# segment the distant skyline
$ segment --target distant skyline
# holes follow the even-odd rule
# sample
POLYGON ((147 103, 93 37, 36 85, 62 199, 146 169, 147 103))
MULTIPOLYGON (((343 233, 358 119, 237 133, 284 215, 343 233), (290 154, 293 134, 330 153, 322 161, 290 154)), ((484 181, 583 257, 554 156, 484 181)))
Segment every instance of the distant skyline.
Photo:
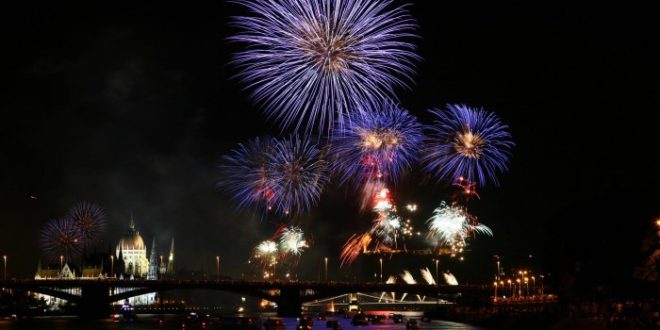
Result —
MULTIPOLYGON (((54 2, 13 11, 2 21, 6 60, 2 64, 0 136, 0 255, 8 254, 10 275, 33 277, 39 257, 38 238, 42 226, 81 200, 96 203, 105 209, 108 231, 98 250, 115 245, 134 214, 137 228, 149 243, 155 235, 159 245, 166 246, 172 236, 176 238, 179 266, 187 269, 214 268, 215 256, 220 254, 223 272, 235 277, 248 270, 246 262, 254 245, 270 236, 277 225, 255 213, 237 211, 228 196, 215 189, 222 155, 239 143, 256 136, 285 136, 275 124, 266 120, 235 75, 239 71, 228 62, 240 46, 226 40, 236 33, 228 18, 245 13, 241 7, 224 1, 189 4, 78 4, 54 2)), ((601 3, 596 6, 553 2, 513 3, 471 3, 412 1, 409 9, 419 26, 418 52, 421 58, 410 90, 400 90, 401 105, 425 123, 433 119, 426 109, 443 107, 448 103, 462 103, 494 111, 509 128, 515 141, 509 171, 500 177, 501 185, 480 190, 481 200, 471 205, 473 213, 493 230, 494 237, 477 237, 463 264, 446 263, 460 281, 487 281, 492 274, 481 270, 498 254, 510 266, 527 262, 529 253, 547 273, 590 276, 594 282, 612 283, 628 278, 638 261, 641 242, 660 214, 658 135, 654 113, 658 103, 658 49, 654 41, 657 22, 651 9, 601 3)), ((359 212, 354 193, 334 183, 323 194, 319 205, 302 218, 302 226, 315 242, 300 259, 299 274, 316 279, 322 258, 331 257, 331 273, 338 277, 339 250, 346 239, 371 219, 372 214, 359 212)), ((413 200, 419 205, 417 225, 422 226, 451 191, 424 176, 419 168, 404 175, 393 191, 400 206, 413 200)), ((341 274, 370 273, 374 260, 363 260, 341 274)))

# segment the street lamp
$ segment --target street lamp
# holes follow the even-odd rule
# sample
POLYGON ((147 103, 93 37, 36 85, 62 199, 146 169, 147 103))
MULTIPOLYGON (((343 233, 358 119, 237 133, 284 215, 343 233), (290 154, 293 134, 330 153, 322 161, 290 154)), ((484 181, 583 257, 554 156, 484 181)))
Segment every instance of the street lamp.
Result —
POLYGON ((110 277, 114 278, 114 255, 112 255, 110 256, 111 262, 111 268, 110 277))
POLYGON ((526 277, 525 276, 524 281, 526 288, 526 296, 529 296, 529 279, 530 278, 526 277))
POLYGON ((380 267, 380 281, 382 284, 383 278, 383 261, 382 256, 380 259, 379 257, 380 267))
POLYGON ((219 256, 216 256, 216 267, 217 281, 219 281, 220 274, 219 272, 219 268, 220 260, 219 256))
POLYGON ((531 276, 532 281, 533 285, 533 291, 532 289, 533 295, 534 297, 536 294, 535 280, 535 276, 531 276))
POLYGON ((324 258, 325 266, 325 280, 327 283, 328 279, 328 257, 326 257, 324 258))
POLYGON ((64 257, 63 255, 60 255, 60 272, 63 269, 64 257))
POLYGON ((522 293, 521 286, 521 281, 519 277, 517 280, 516 278, 516 283, 518 290, 518 297, 521 297, 522 293))
POLYGON ((3 267, 4 273, 4 280, 8 279, 7 278, 7 256, 5 255, 3 255, 4 269, 3 267))
POLYGON ((494 300, 497 300, 497 291, 498 283, 496 280, 494 283, 494 300))
POLYGON ((514 294, 513 287, 511 279, 508 279, 507 282, 508 283, 510 287, 511 295, 513 298, 514 294))

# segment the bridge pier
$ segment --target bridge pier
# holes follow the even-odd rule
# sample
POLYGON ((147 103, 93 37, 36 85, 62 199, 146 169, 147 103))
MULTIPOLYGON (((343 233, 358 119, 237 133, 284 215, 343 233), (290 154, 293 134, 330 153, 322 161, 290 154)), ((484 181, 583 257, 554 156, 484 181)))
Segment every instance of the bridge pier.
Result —
POLYGON ((300 291, 298 288, 281 288, 279 299, 276 302, 278 306, 277 313, 278 317, 299 317, 302 312, 302 301, 300 291))
POLYGON ((81 287, 81 297, 77 304, 77 313, 80 318, 91 319, 107 318, 110 315, 111 309, 109 301, 109 287, 104 285, 90 285, 81 287))

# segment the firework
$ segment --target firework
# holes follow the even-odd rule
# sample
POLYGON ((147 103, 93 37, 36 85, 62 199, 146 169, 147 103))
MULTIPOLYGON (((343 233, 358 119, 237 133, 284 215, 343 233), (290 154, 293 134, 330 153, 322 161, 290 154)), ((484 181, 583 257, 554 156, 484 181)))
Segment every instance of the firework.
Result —
POLYGON ((486 226, 477 222, 475 218, 471 215, 463 208, 447 204, 443 201, 438 208, 435 209, 432 217, 427 221, 429 225, 429 237, 436 241, 438 244, 450 246, 461 251, 466 245, 466 241, 471 235, 478 234, 482 234, 492 236, 492 231, 486 226))
POLYGON ((426 282, 427 284, 432 285, 436 285, 436 282, 433 276, 427 267, 426 269, 420 269, 420 272, 423 278, 426 282))
POLYGON ((404 271, 400 276, 402 280, 408 284, 417 284, 416 280, 414 278, 411 273, 407 270, 404 270, 404 271))
POLYGON ((456 278, 453 274, 449 272, 445 272, 443 275, 444 278, 447 284, 453 286, 458 285, 458 282, 456 278))
POLYGON ((83 248, 88 248, 94 245, 102 234, 105 232, 106 225, 104 212, 98 205, 85 202, 80 202, 68 211, 66 218, 73 222, 76 227, 77 227, 80 234, 81 242, 83 248))
POLYGON ((498 184, 496 174, 506 171, 510 150, 514 145, 506 125, 502 124, 499 118, 492 113, 462 105, 448 105, 448 111, 430 110, 436 118, 435 124, 429 127, 431 134, 422 157, 426 170, 434 175, 440 180, 451 181, 459 177, 463 177, 468 181, 484 185, 488 181, 498 184))
POLYGON ((273 148, 273 152, 268 155, 267 172, 271 182, 270 186, 273 192, 271 204, 273 210, 283 214, 296 214, 305 212, 316 204, 324 187, 328 180, 326 173, 326 163, 321 156, 321 150, 307 139, 292 135, 290 138, 277 142, 273 148))
POLYGON ((251 10, 251 16, 237 17, 234 22, 241 32, 229 39, 246 45, 246 49, 236 54, 234 62, 241 71, 239 75, 252 91, 252 98, 264 108, 266 115, 284 127, 306 128, 310 131, 315 124, 321 131, 329 129, 333 122, 358 104, 371 103, 375 100, 395 98, 394 89, 398 86, 405 87, 415 69, 413 63, 419 58, 414 52, 414 46, 406 40, 415 37, 415 22, 403 7, 390 8, 393 0, 355 0, 337 1, 315 0, 275 0, 269 1, 233 0, 251 10))
POLYGON ((360 235, 355 234, 350 237, 345 244, 340 255, 340 265, 342 266, 351 264, 356 260, 360 253, 367 249, 367 248, 371 243, 373 239, 369 233, 364 233, 360 235))
POLYGON ((379 109, 352 113, 343 120, 347 125, 338 124, 331 141, 331 154, 334 158, 333 170, 339 174, 342 182, 351 181, 361 184, 366 181, 382 180, 396 183, 403 169, 410 168, 416 157, 423 140, 422 128, 415 117, 391 102, 386 102, 379 109))
POLYGON ((239 144, 237 148, 232 150, 230 154, 223 157, 223 164, 219 167, 221 168, 223 177, 217 186, 230 194, 232 199, 237 202, 239 207, 244 207, 269 208, 275 192, 272 186, 272 180, 267 172, 266 163, 275 143, 274 139, 270 138, 256 138, 244 144, 239 144))
POLYGON ((264 267, 269 267, 273 266, 277 263, 277 259, 278 247, 276 242, 269 240, 267 240, 262 242, 257 245, 254 251, 254 258, 260 262, 264 267))
POLYGON ((283 253, 287 254, 291 254, 296 256, 300 256, 304 249, 308 247, 306 240, 305 240, 303 231, 298 227, 292 226, 283 229, 281 233, 279 243, 280 249, 283 253))
POLYGON ((61 257, 68 261, 80 255, 81 249, 82 234, 77 225, 71 220, 67 218, 50 220, 42 230, 41 232, 40 241, 41 248, 45 256, 46 256, 52 260, 56 260, 61 257))

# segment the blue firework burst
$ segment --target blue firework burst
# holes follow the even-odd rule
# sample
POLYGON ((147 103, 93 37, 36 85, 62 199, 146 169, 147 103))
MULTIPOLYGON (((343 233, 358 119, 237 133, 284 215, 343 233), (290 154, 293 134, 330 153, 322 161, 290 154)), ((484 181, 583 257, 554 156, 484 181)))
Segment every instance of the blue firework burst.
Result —
POLYGON ((51 219, 41 231, 40 240, 40 244, 43 254, 51 260, 57 260, 62 257, 69 261, 76 257, 80 256, 82 244, 82 235, 77 225, 72 220, 65 218, 51 219))
POLYGON ((489 181, 498 184, 497 174, 506 171, 511 149, 514 145, 507 125, 504 125, 496 115, 481 109, 473 108, 463 105, 448 105, 446 111, 434 110, 429 110, 436 118, 433 125, 428 126, 429 136, 422 158, 425 170, 434 175, 439 180, 451 181, 461 177, 484 186, 489 181))
POLYGON ((339 175, 342 182, 351 181, 358 183, 377 180, 396 182, 404 169, 409 168, 416 159, 424 138, 421 126, 415 117, 405 110, 390 102, 384 102, 377 108, 366 111, 355 112, 345 118, 347 125, 338 124, 331 140, 330 153, 333 159, 333 171, 339 175))
POLYGON ((96 204, 85 202, 80 202, 68 211, 66 218, 72 222, 77 227, 80 234, 82 247, 87 248, 94 246, 100 237, 105 232, 106 224, 104 211, 96 204))
POLYGON ((360 103, 373 103, 377 100, 396 97, 394 93, 396 87, 408 87, 418 56, 414 53, 415 47, 409 40, 416 37, 416 24, 405 8, 392 6, 392 0, 278 0, 263 1, 249 0, 232 0, 250 10, 250 16, 237 17, 234 22, 241 32, 229 39, 245 44, 246 48, 236 54, 234 62, 240 70, 239 75, 251 90, 253 99, 264 108, 267 117, 274 120, 283 127, 305 128, 309 131, 317 127, 319 131, 329 131, 336 120, 341 120, 344 114, 360 103))
POLYGON ((247 207, 256 208, 261 208, 268 207, 273 197, 274 192, 271 186, 271 179, 267 169, 267 162, 270 155, 276 142, 273 138, 256 138, 246 143, 241 143, 227 155, 223 157, 223 162, 220 168, 222 172, 222 177, 217 186, 228 193, 234 201, 238 204, 239 208, 247 207))
POLYGON ((270 187, 274 193, 269 205, 273 211, 286 215, 290 214, 294 215, 306 212, 317 204, 324 187, 328 180, 327 171, 327 165, 319 148, 308 139, 294 135, 287 139, 280 140, 274 145, 273 152, 268 155, 267 172, 270 179, 270 187))

